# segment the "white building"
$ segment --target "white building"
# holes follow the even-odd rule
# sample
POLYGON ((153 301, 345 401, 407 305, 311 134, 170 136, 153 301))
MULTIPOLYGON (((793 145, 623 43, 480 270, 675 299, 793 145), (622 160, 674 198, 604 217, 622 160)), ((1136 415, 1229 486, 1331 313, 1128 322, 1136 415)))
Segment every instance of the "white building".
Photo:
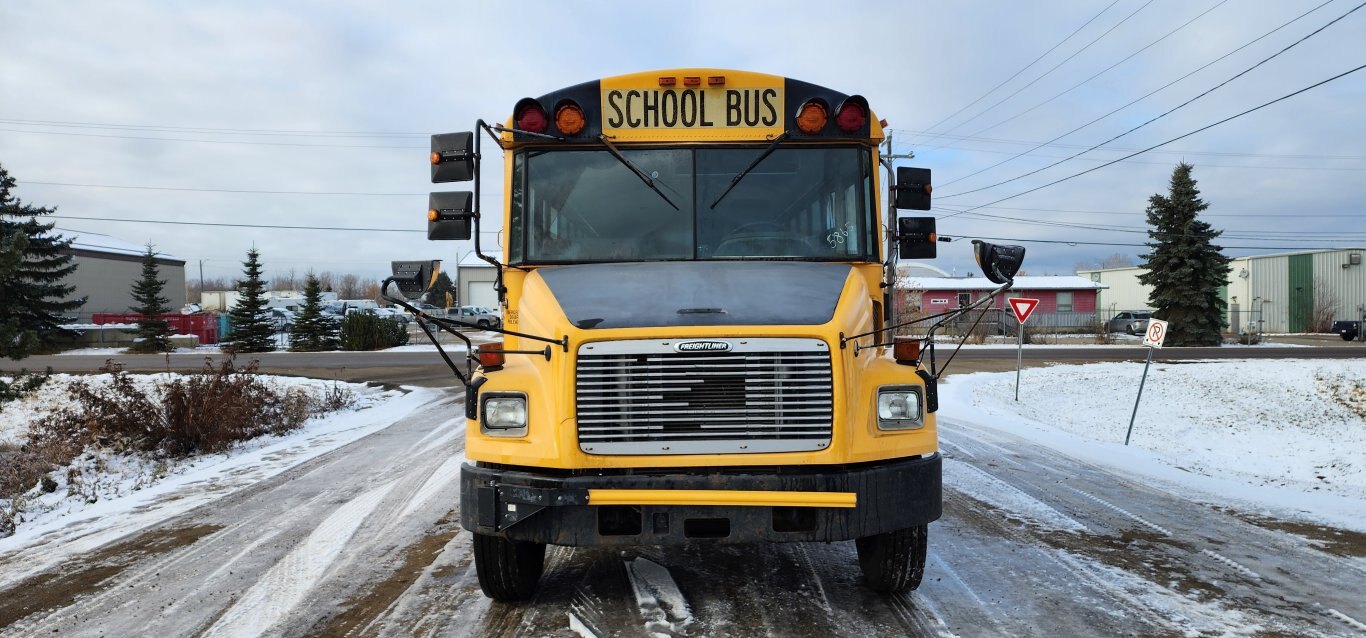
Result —
MULTIPOLYGON (((132 297, 132 287, 142 276, 142 260, 148 247, 101 234, 57 228, 53 231, 73 241, 66 252, 73 256, 73 262, 78 268, 65 282, 76 287, 71 298, 86 297, 86 302, 77 312, 77 323, 88 323, 95 313, 130 313, 135 303, 132 297)), ((166 282, 162 294, 169 299, 168 307, 174 312, 184 305, 186 300, 184 260, 158 251, 156 255, 159 277, 166 282)))
MULTIPOLYGON (((1308 332, 1326 329, 1325 323, 1337 319, 1361 319, 1366 312, 1366 265, 1362 264, 1366 248, 1348 248, 1304 251, 1233 258, 1227 285, 1221 290, 1228 305, 1228 331, 1238 333, 1250 329, 1268 332, 1308 332)), ((1148 298, 1151 288, 1139 283, 1137 278, 1144 270, 1135 266, 1131 268, 1078 271, 1079 275, 1110 286, 1100 294, 1099 304, 1102 314, 1130 310, 1150 309, 1148 298)))
POLYGON ((496 269, 490 264, 481 259, 472 250, 458 262, 456 276, 456 289, 458 306, 481 306, 495 309, 499 307, 497 292, 495 288, 497 275, 496 269))

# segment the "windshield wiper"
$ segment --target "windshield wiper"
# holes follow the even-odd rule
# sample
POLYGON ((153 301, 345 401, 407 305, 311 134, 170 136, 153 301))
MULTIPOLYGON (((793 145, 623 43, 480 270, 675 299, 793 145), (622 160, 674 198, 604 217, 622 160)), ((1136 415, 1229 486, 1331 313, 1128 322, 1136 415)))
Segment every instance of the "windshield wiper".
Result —
POLYGON ((744 169, 733 177, 730 183, 711 203, 709 208, 713 208, 746 176, 759 164, 776 150, 779 144, 787 139, 789 132, 785 131, 772 141, 769 146, 744 169))
POLYGON ((627 158, 614 146, 604 134, 599 134, 598 138, 615 158, 621 163, 632 171, 652 190, 658 194, 663 200, 676 210, 680 210, 655 183, 651 176, 646 173, 627 158))

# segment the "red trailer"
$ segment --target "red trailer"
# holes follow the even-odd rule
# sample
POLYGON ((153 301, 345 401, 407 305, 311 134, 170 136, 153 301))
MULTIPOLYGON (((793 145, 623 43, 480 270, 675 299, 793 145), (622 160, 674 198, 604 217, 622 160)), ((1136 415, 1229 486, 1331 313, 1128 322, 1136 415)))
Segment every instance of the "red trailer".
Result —
MULTIPOLYGON (((199 314, 163 314, 156 317, 168 322, 174 334, 191 334, 199 336, 199 344, 214 344, 219 343, 219 324, 218 315, 213 313, 201 313, 199 314)), ((92 318, 92 323, 99 325, 112 324, 134 324, 139 322, 144 316, 136 313, 95 313, 92 318)))

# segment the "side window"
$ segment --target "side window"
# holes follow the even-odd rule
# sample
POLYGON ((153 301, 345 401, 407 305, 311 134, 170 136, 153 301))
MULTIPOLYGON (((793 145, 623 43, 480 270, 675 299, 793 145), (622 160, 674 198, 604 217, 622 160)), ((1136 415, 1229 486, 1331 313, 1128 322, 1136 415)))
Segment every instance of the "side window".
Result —
POLYGON ((1065 292, 1057 292, 1057 312, 1073 312, 1073 293, 1069 291, 1065 292))

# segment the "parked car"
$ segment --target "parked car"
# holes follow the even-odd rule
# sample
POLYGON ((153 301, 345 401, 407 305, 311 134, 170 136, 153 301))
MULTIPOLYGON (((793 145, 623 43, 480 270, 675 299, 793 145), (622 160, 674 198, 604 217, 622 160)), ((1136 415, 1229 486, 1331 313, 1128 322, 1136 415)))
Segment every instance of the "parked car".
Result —
POLYGON ((1341 320, 1333 322, 1332 332, 1339 334, 1344 341, 1352 341, 1358 338, 1361 334, 1361 321, 1341 320))
POLYGON ((1125 311, 1117 314, 1107 322, 1107 332, 1124 332, 1130 335, 1143 334, 1147 329, 1147 325, 1152 313, 1147 311, 1125 311))
POLYGON ((481 328, 501 327, 501 317, 493 311, 485 307, 473 306, 462 306, 457 309, 450 309, 448 316, 459 321, 475 324, 481 328))

